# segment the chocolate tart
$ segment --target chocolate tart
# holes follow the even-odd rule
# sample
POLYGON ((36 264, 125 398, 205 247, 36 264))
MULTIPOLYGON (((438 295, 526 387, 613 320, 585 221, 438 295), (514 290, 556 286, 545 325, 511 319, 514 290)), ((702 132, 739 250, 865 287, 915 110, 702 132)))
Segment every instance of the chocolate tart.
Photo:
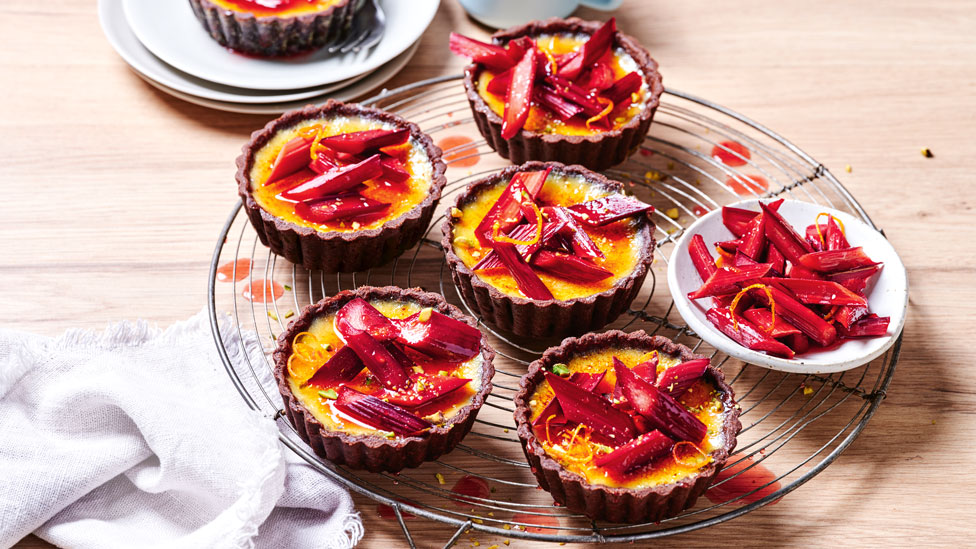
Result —
MULTIPOLYGON (((470 430, 478 413, 492 387, 494 353, 476 327, 476 323, 437 294, 426 292, 418 288, 365 287, 344 291, 306 307, 301 314, 278 338, 278 345, 273 354, 274 372, 287 417, 300 436, 321 458, 355 469, 394 472, 433 460, 452 450, 470 430), (334 393, 317 392, 325 387, 313 383, 325 366, 298 362, 289 366, 289 360, 300 345, 307 345, 309 340, 303 333, 319 334, 312 339, 325 350, 321 359, 326 362, 347 349, 332 326, 337 312, 358 297, 381 309, 388 318, 409 319, 410 313, 434 315, 440 314, 471 327, 476 334, 474 353, 470 358, 455 364, 451 374, 472 375, 466 384, 418 408, 411 408, 411 414, 428 414, 431 425, 420 434, 408 435, 385 432, 339 410, 337 396, 352 387, 376 396, 386 402, 392 398, 376 373, 365 368, 346 381, 330 384, 326 390, 334 393), (297 368, 297 375, 305 379, 301 384, 291 377, 297 368)), ((418 359, 414 369, 450 369, 446 362, 422 363, 418 359)), ((401 350, 409 352, 411 357, 422 356, 399 344, 387 343, 401 350)))
POLYGON ((284 2, 277 8, 261 6, 252 1, 230 0, 189 0, 194 13, 209 35, 221 45, 242 53, 265 57, 287 56, 304 53, 337 41, 344 37, 350 28, 352 19, 356 12, 366 5, 367 0, 319 0, 313 3, 305 2, 299 6, 292 6, 293 2, 284 2))
MULTIPOLYGON (((488 102, 480 80, 486 68, 477 63, 469 64, 464 71, 464 85, 477 127, 488 143, 497 153, 517 164, 532 160, 556 161, 568 164, 579 164, 594 170, 603 170, 621 163, 637 150, 647 134, 664 89, 657 64, 650 55, 632 36, 615 31, 612 47, 628 56, 644 79, 641 102, 642 108, 609 130, 581 135, 566 134, 559 131, 534 131, 524 128, 511 139, 502 139, 502 121, 500 105, 504 97, 494 97, 495 109, 488 102)), ((575 18, 554 18, 543 21, 537 21, 497 32, 491 36, 494 44, 503 45, 521 36, 537 39, 541 36, 560 35, 592 35, 603 23, 575 18)))
POLYGON ((455 207, 442 226, 442 244, 453 280, 463 298, 481 318, 497 327, 520 336, 537 337, 561 337, 596 330, 611 322, 624 312, 639 292, 653 259, 655 226, 649 214, 641 213, 603 228, 587 229, 607 255, 602 264, 615 273, 613 277, 593 284, 583 283, 577 284, 543 273, 539 275, 553 293, 553 299, 530 299, 516 287, 507 273, 496 275, 474 270, 483 264, 471 254, 485 252, 484 248, 459 248, 460 237, 471 242, 471 226, 477 223, 485 206, 479 202, 479 197, 495 192, 518 173, 552 169, 539 195, 541 202, 562 206, 576 203, 570 193, 575 180, 589 197, 624 196, 622 184, 579 166, 567 166, 553 162, 529 162, 519 166, 509 167, 471 184, 458 196, 455 207), (473 220, 466 220, 465 215, 474 215, 473 220))
POLYGON ((418 126, 390 113, 357 105, 330 100, 324 104, 287 112, 252 134, 237 160, 236 179, 244 210, 263 244, 279 255, 308 269, 321 269, 327 272, 354 272, 384 264, 419 242, 428 227, 446 181, 441 151, 418 126), (404 165, 410 177, 397 187, 378 178, 369 181, 362 193, 391 202, 390 209, 361 223, 356 221, 347 225, 344 221, 317 223, 303 218, 297 213, 295 204, 279 200, 276 185, 298 183, 314 178, 315 173, 308 169, 276 181, 267 181, 277 154, 287 145, 286 138, 318 126, 327 126, 325 132, 364 131, 372 129, 409 130, 404 165))
POLYGON ((708 358, 693 353, 686 347, 661 336, 649 336, 642 331, 631 333, 612 331, 567 339, 559 346, 548 349, 539 360, 531 363, 514 399, 518 434, 529 464, 541 487, 551 493, 555 501, 566 506, 569 511, 582 513, 592 519, 631 523, 652 522, 673 516, 694 505, 697 498, 705 492, 736 446, 736 437, 741 428, 739 419, 740 410, 722 372, 709 364, 698 363, 700 376, 677 397, 679 404, 700 403, 691 410, 709 429, 700 442, 693 445, 697 456, 691 464, 678 460, 674 448, 691 442, 679 442, 651 461, 620 475, 594 464, 605 454, 591 453, 578 464, 567 457, 557 458, 557 452, 543 447, 548 443, 551 448, 572 450, 575 437, 567 443, 562 432, 555 435, 560 444, 553 445, 542 438, 552 436, 551 424, 544 431, 533 424, 534 415, 546 414, 554 397, 551 387, 540 387, 555 364, 574 372, 591 372, 600 375, 599 385, 589 390, 597 394, 613 392, 618 379, 611 361, 618 356, 633 373, 639 371, 633 367, 647 356, 657 356, 661 362, 656 366, 652 365, 651 376, 679 363, 708 358), (644 355, 653 351, 657 351, 657 355, 644 355))

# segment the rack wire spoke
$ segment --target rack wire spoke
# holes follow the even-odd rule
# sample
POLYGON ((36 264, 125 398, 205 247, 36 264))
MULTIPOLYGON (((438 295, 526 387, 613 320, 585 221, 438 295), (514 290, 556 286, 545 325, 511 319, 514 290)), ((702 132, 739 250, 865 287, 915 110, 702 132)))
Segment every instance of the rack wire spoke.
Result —
POLYGON ((670 337, 709 357, 724 370, 741 406, 742 429, 735 454, 726 465, 728 473, 714 483, 715 487, 727 486, 755 471, 769 471, 771 477, 732 499, 703 499, 694 507, 657 523, 617 524, 595 522, 553 504, 551 495, 540 489, 526 462, 513 420, 513 396, 527 365, 555 342, 516 338, 485 324, 455 288, 440 247, 440 228, 447 210, 469 183, 509 165, 492 151, 476 128, 458 77, 442 77, 386 91, 364 102, 397 113, 419 124, 434 139, 459 135, 468 138, 443 148, 450 160, 440 205, 422 242, 387 265, 364 272, 332 275, 286 263, 263 247, 238 204, 227 218, 213 255, 208 288, 210 319, 218 352, 233 383, 249 406, 276 420, 282 442, 322 474, 390 508, 408 546, 417 546, 405 520, 406 513, 451 525, 455 529, 444 547, 453 547, 467 530, 554 542, 633 542, 696 530, 739 517, 788 494, 825 469, 858 436, 884 398, 900 353, 900 339, 884 355, 848 374, 806 375, 773 372, 730 358, 699 338, 675 313, 664 274, 674 242, 703 213, 746 197, 792 196, 852 212, 874 227, 863 208, 828 169, 774 131, 728 108, 676 90, 666 90, 650 133, 630 160, 606 173, 656 208, 656 260, 630 308, 606 329, 641 330, 670 337), (336 292, 370 282, 408 287, 420 284, 437 291, 476 319, 496 350, 496 380, 469 436, 450 453, 417 469, 394 474, 350 470, 317 457, 286 418, 274 382, 270 357, 276 335, 285 329, 294 311, 336 292), (255 292, 267 281, 284 284, 291 293, 280 305, 276 299, 249 301, 242 296, 246 286, 255 292), (734 167, 711 155, 714 146, 738 157, 724 142, 736 141, 751 151, 734 167), (455 493, 445 477, 487 484, 491 493, 472 495, 455 493), (231 328, 241 341, 234 349, 225 348, 220 334, 231 328), (217 280, 217 268, 234 260, 227 282, 217 280), (265 356, 248 352, 255 332, 265 356), (251 261, 246 277, 238 271, 236 260, 247 258, 251 261), (750 176, 762 176, 769 187, 753 186, 750 176), (556 523, 540 525, 531 517, 547 517, 556 523))

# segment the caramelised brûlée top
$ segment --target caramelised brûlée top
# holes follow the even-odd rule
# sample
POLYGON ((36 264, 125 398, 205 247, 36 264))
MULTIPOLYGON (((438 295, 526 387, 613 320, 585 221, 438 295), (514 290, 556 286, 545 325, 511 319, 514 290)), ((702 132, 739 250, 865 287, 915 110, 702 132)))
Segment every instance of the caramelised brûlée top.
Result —
POLYGON ((590 180, 578 172, 561 170, 547 165, 543 170, 517 172, 509 179, 474 185, 451 213, 453 251, 478 277, 504 294, 540 300, 554 299, 563 301, 594 295, 609 289, 633 272, 652 242, 645 217, 651 206, 623 194, 620 189, 590 180))
POLYGON ((239 12, 250 13, 258 17, 273 16, 285 17, 319 13, 348 0, 210 0, 213 4, 226 9, 239 12))
POLYGON ((411 134, 409 128, 363 115, 334 115, 323 118, 308 119, 279 131, 255 153, 249 176, 251 193, 260 207, 276 217, 295 224, 325 231, 349 232, 376 228, 407 213, 426 198, 432 186, 433 166, 425 148, 411 134))
POLYGON ((471 402, 484 383, 484 360, 481 350, 482 335, 476 328, 409 299, 365 299, 356 297, 334 312, 315 318, 307 330, 294 336, 286 369, 288 385, 301 404, 328 430, 354 435, 377 435, 391 438, 423 435, 431 427, 447 423, 471 402))
POLYGON ((528 401, 533 432, 545 452, 565 469, 581 475, 589 484, 638 489, 671 484, 694 474, 713 462, 710 454, 726 445, 724 425, 728 412, 727 401, 706 373, 709 362, 705 357, 680 363, 677 357, 643 349, 622 347, 595 350, 574 357, 565 364, 553 364, 528 401))
POLYGON ((591 35, 580 33, 543 33, 530 37, 520 37, 503 46, 484 43, 452 33, 450 46, 453 52, 471 59, 481 67, 476 76, 477 92, 489 107, 503 119, 503 138, 511 138, 521 129, 537 133, 572 135, 591 135, 619 128, 635 118, 645 108, 651 96, 647 82, 637 61, 623 48, 614 43, 616 32, 615 19, 611 19, 591 35))

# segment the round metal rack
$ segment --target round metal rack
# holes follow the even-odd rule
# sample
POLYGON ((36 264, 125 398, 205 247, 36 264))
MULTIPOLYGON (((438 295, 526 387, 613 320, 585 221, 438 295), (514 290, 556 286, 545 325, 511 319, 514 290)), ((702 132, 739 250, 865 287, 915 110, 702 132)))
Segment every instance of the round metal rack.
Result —
POLYGON ((787 374, 739 362, 716 351, 690 331, 675 312, 666 284, 666 265, 677 236, 704 212, 744 198, 785 196, 849 211, 874 226, 862 208, 829 170, 781 136, 742 115, 698 97, 668 89, 642 148, 624 164, 606 173, 625 184, 633 194, 656 207, 656 260, 632 309, 608 327, 664 335, 709 355, 726 371, 742 408, 742 429, 735 455, 726 466, 737 473, 716 483, 717 487, 759 466, 773 472, 776 479, 725 502, 702 497, 695 507, 660 523, 620 524, 594 522, 554 505, 548 493, 538 489, 515 435, 512 398, 527 364, 555 341, 520 340, 481 324, 497 353, 494 387, 471 432, 453 453, 419 467, 395 474, 357 472, 321 459, 302 441, 284 416, 271 373, 270 355, 275 338, 302 307, 344 289, 365 285, 421 286, 468 310, 451 280, 439 244, 443 214, 467 184, 509 164, 494 153, 477 133, 459 77, 444 77, 386 91, 365 102, 396 113, 417 123, 438 142, 449 136, 462 144, 446 148, 448 184, 424 241, 388 265, 365 272, 335 275, 306 270, 272 254, 259 242, 238 202, 227 220, 215 247, 209 280, 210 317, 218 349, 231 379, 248 405, 276 420, 283 443, 326 476, 389 507, 411 547, 415 547, 406 519, 412 515, 449 524, 457 529, 445 547, 453 545, 468 529, 509 537, 561 542, 626 542, 661 537, 714 525, 748 513, 795 490, 829 466, 860 433, 882 401, 898 360, 901 338, 885 355, 856 370, 826 376, 787 374), (242 295, 246 285, 264 280, 280 285, 285 294, 277 301, 251 302, 242 295), (484 479, 492 489, 489 497, 466 496, 461 502, 450 486, 464 475, 484 479), (751 152, 728 165, 712 155, 714 148, 729 140, 743 144, 751 152), (239 281, 218 281, 218 267, 241 259, 250 259, 248 276, 239 281), (241 332, 241 348, 225 348, 219 333, 221 327, 241 332), (253 352, 255 332, 264 352, 253 352))

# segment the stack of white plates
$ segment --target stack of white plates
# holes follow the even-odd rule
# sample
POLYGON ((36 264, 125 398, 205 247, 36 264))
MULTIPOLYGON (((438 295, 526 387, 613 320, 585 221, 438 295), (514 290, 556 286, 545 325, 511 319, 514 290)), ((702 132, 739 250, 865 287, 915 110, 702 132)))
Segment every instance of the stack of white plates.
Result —
POLYGON ((99 15, 103 30, 112 46, 140 77, 162 91, 192 103, 231 112, 274 114, 331 98, 342 100, 358 98, 378 87, 391 78, 411 59, 419 44, 419 39, 434 17, 440 0, 379 0, 386 15, 386 30, 380 42, 367 51, 330 54, 323 50, 292 58, 265 59, 240 55, 221 46, 210 37, 196 18, 187 0, 99 0, 99 15))

